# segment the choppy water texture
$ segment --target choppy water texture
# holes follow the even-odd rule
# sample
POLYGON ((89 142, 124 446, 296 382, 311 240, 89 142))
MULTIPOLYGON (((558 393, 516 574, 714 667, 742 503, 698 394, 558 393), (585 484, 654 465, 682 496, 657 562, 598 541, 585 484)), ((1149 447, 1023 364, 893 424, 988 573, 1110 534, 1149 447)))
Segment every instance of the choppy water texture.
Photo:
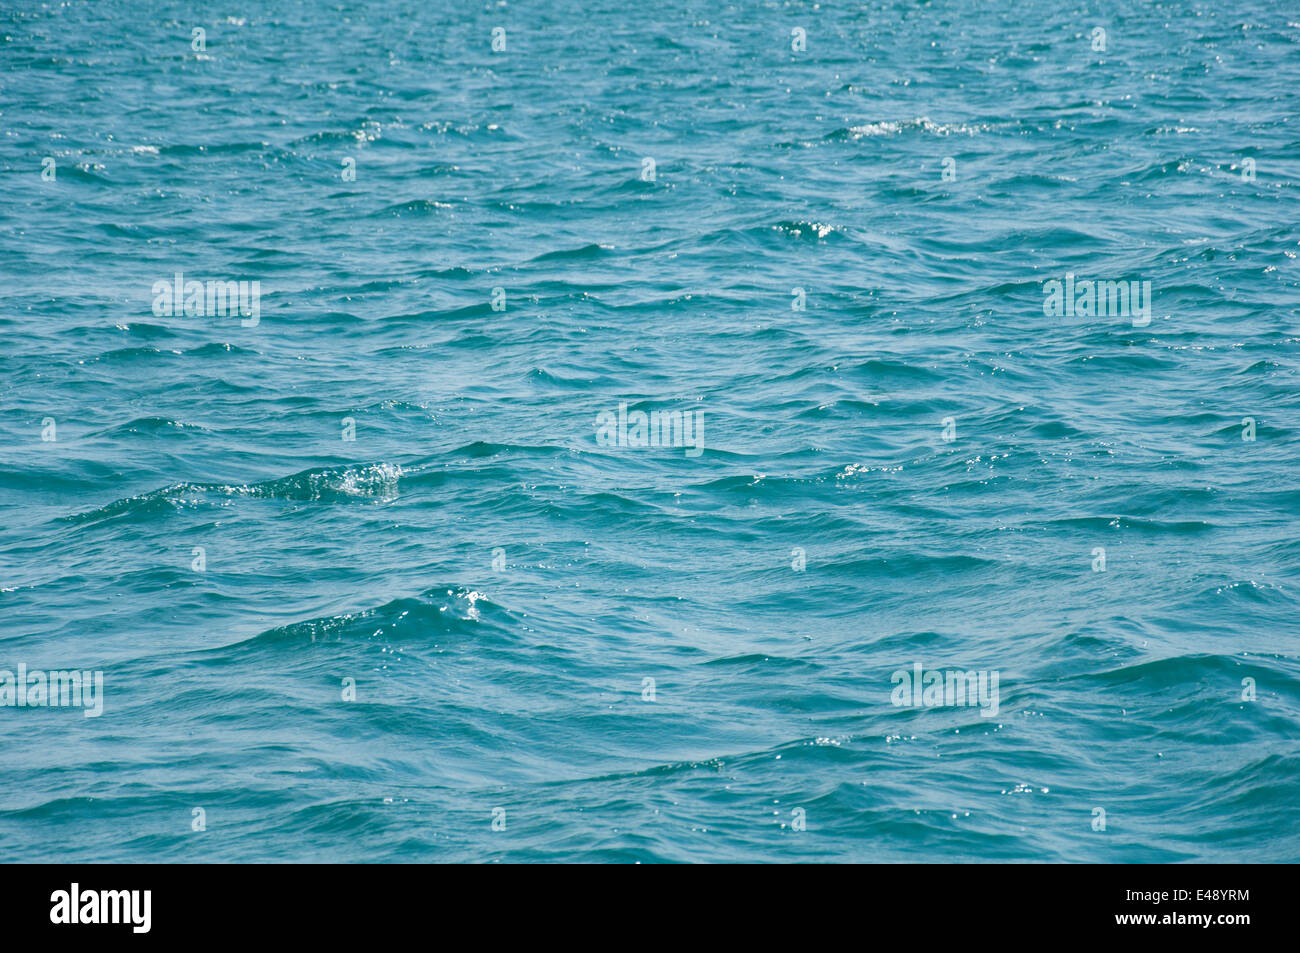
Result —
POLYGON ((423 861, 1300 861, 1296 475, 1300 13, 1273 2, 987 3, 424 3, 381 4, 9 3, 0 19, 0 506, 0 667, 103 669, 105 712, 0 707, 0 840, 6 860, 423 861), (1153 319, 1045 317, 1043 282, 1066 275, 1152 282, 1153 319), (703 411, 704 453, 598 446, 596 415, 629 408, 703 411), (1001 709, 895 707, 891 673, 913 667, 998 671, 1001 709), (261 281, 260 324, 234 316, 154 316, 152 285, 180 271, 189 279, 261 281))

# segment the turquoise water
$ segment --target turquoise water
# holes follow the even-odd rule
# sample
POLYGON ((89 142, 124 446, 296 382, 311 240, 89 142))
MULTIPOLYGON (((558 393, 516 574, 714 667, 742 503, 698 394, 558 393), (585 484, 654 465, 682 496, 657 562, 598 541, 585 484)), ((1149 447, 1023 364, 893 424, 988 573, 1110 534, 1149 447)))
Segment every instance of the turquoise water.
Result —
POLYGON ((0 839, 6 860, 145 861, 1300 861, 1297 483, 1300 14, 1273 3, 688 3, 332 4, 309 2, 199 9, 180 3, 11 3, 0 16, 0 669, 103 671, 102 714, 49 706, 0 706, 0 839), (917 667, 997 675, 993 705, 897 705, 896 679, 917 667), (1047 314, 1048 282, 1150 282, 1149 312, 1047 314), (154 307, 177 272, 197 281, 258 281, 257 312, 182 313, 154 307), (625 412, 681 411, 699 445, 625 447, 596 426, 625 412))

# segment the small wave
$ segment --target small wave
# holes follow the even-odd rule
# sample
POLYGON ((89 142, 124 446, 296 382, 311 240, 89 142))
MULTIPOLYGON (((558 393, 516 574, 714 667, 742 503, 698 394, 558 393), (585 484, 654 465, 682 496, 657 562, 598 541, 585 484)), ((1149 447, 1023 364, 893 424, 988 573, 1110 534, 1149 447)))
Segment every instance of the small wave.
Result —
POLYGON ((312 469, 289 477, 248 484, 178 483, 137 496, 121 499, 89 511, 62 518, 78 524, 92 523, 125 516, 138 517, 159 512, 178 510, 199 505, 213 498, 244 497, 256 499, 274 499, 297 502, 346 502, 365 499, 387 502, 397 498, 399 481, 404 472, 401 466, 389 462, 354 467, 312 469))

